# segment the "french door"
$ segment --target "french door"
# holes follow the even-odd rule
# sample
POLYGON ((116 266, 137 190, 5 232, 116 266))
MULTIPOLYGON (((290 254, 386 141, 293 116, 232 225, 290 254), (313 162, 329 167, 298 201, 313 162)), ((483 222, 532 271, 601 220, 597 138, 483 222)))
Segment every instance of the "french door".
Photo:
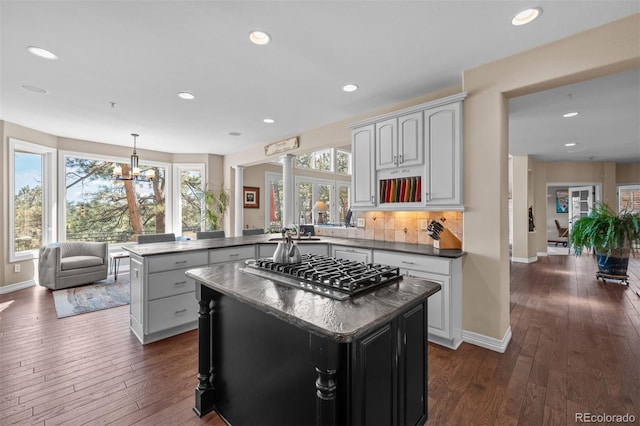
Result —
POLYGON ((584 186, 582 187, 570 187, 569 190, 569 230, 571 230, 572 224, 577 220, 590 214, 593 208, 595 191, 594 186, 584 186))

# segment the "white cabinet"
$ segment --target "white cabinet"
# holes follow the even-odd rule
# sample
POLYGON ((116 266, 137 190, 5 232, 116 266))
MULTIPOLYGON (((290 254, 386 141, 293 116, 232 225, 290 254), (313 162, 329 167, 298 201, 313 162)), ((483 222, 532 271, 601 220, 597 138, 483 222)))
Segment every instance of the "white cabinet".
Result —
POLYGON ((374 207, 381 210, 463 210, 462 178, 462 148, 463 144, 462 129, 462 101, 467 97, 467 91, 459 94, 418 105, 352 124, 352 160, 353 164, 351 208, 356 210, 374 207))
POLYGON ((130 328, 142 344, 146 344, 197 328, 198 304, 195 295, 195 281, 184 274, 189 269, 207 266, 211 263, 217 263, 252 258, 256 255, 254 245, 206 250, 198 250, 159 255, 141 256, 130 254, 130 289, 131 293, 130 314, 130 328))
POLYGON ((387 265, 399 267, 402 274, 430 280, 441 285, 441 290, 428 298, 428 336, 430 341, 452 349, 457 349, 462 342, 462 269, 461 258, 447 258, 387 251, 381 250, 374 250, 374 262, 387 265))
POLYGON ((155 341, 197 328, 198 307, 195 297, 195 280, 186 277, 185 270, 197 267, 203 267, 208 265, 208 254, 206 250, 184 252, 142 257, 131 254, 131 290, 130 327, 138 339, 144 344, 155 341))
POLYGON ((370 263, 373 257, 372 254, 372 250, 360 248, 356 249, 346 246, 332 245, 332 257, 366 263, 370 263))
POLYGON ((423 113, 421 111, 404 115, 382 121, 375 124, 376 152, 376 170, 380 170, 422 165, 424 161, 423 154, 423 113))
POLYGON ((457 208, 462 206, 462 132, 461 101, 453 104, 432 108, 425 111, 425 138, 428 160, 426 164, 425 195, 425 206, 443 208, 457 208))
POLYGON ((374 131, 374 124, 362 127, 352 130, 352 170, 351 207, 370 207, 376 204, 375 160, 374 131))

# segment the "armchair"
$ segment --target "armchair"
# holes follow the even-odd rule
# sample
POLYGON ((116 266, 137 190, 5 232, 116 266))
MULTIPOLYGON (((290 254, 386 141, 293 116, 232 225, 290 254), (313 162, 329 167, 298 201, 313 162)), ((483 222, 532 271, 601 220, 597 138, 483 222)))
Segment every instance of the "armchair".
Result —
POLYGON ((55 243, 43 246, 39 249, 39 262, 38 267, 39 285, 55 290, 91 283, 108 278, 108 244, 104 242, 72 242, 55 243))

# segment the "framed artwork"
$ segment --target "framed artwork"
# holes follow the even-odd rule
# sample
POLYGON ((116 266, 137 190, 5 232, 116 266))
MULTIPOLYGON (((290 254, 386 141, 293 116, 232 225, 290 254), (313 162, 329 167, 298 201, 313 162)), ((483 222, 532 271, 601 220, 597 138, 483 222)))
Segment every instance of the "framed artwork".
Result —
POLYGON ((568 190, 557 190, 556 193, 556 212, 559 213, 568 213, 568 190))
POLYGON ((243 208, 259 208, 259 187, 251 187, 243 186, 243 208))

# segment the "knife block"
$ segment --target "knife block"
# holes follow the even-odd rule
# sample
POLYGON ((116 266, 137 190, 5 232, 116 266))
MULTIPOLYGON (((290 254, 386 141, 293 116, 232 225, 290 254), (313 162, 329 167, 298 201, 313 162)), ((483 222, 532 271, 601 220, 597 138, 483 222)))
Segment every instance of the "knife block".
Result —
POLYGON ((451 231, 445 228, 441 233, 437 241, 439 242, 438 247, 440 249, 462 249, 462 244, 461 240, 454 235, 451 231))

